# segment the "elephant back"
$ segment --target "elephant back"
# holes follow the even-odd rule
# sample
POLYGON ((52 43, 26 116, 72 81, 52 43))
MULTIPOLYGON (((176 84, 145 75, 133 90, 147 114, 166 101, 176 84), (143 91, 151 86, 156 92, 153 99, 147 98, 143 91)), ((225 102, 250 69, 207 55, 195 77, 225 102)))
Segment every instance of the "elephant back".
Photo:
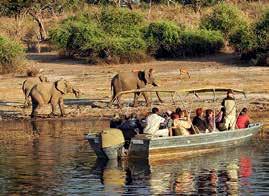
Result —
POLYGON ((50 82, 43 82, 38 84, 31 90, 34 91, 36 93, 40 94, 43 98, 45 102, 48 102, 53 94, 57 91, 55 91, 54 83, 50 82))
POLYGON ((28 89, 32 89, 36 84, 41 83, 40 79, 36 77, 32 77, 34 78, 29 78, 24 81, 22 88, 24 90, 28 89))

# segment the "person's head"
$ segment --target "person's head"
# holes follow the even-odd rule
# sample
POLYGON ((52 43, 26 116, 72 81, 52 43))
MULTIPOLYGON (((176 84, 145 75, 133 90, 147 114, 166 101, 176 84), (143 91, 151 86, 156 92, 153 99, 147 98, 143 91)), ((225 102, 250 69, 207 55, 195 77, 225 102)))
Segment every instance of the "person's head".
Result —
POLYGON ((131 113, 130 118, 132 119, 136 119, 137 118, 137 114, 135 113, 131 113))
POLYGON ((125 120, 127 120, 131 117, 130 116, 129 114, 125 114, 124 117, 125 120))
POLYGON ((181 111, 178 113, 179 117, 180 118, 184 118, 185 116, 183 111, 181 111))
POLYGON ((240 115, 243 115, 247 114, 248 111, 247 108, 243 108, 240 113, 240 115))
POLYGON ((155 107, 153 108, 152 109, 152 113, 155 114, 159 113, 159 109, 155 107))
POLYGON ((227 92, 227 97, 233 97, 234 95, 234 93, 230 88, 227 92))
POLYGON ((203 114, 203 109, 201 108, 197 108, 196 111, 196 116, 197 116, 201 117, 203 114))
POLYGON ((115 113, 113 117, 113 120, 119 120, 120 118, 120 117, 119 113, 115 113))
POLYGON ((171 116, 172 112, 173 111, 167 110, 166 113, 168 116, 171 116))
POLYGON ((207 109, 206 112, 206 117, 213 117, 213 110, 211 109, 207 109))
POLYGON ((175 112, 178 114, 182 111, 181 108, 178 107, 178 109, 177 107, 175 112))
POLYGON ((174 120, 179 118, 179 114, 178 114, 175 112, 174 111, 171 115, 171 119, 174 120))

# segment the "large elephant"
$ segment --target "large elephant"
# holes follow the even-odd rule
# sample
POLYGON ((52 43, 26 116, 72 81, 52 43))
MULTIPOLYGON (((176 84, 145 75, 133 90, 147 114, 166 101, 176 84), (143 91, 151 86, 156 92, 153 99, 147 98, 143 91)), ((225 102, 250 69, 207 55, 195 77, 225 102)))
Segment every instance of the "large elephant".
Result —
MULTIPOLYGON (((153 73, 153 69, 146 69, 148 70, 133 72, 123 72, 118 74, 113 77, 111 81, 112 99, 110 105, 111 105, 116 95, 122 91, 132 90, 144 88, 147 84, 150 84, 154 86, 158 86, 155 81, 155 79, 153 73)), ((142 91, 141 95, 142 94, 145 99, 147 106, 151 105, 150 104, 150 101, 148 97, 148 94, 142 91)), ((137 105, 137 100, 140 94, 141 93, 137 93, 134 93, 134 99, 133 106, 136 107, 137 105)), ((163 102, 160 97, 157 91, 156 93, 158 98, 160 102, 163 102)), ((117 98, 119 106, 121 108, 120 97, 117 98)))
POLYGON ((29 78, 24 81, 22 86, 22 90, 25 96, 24 106, 26 107, 30 106, 31 100, 30 102, 30 97, 29 95, 33 87, 38 84, 42 82, 48 82, 48 80, 46 76, 42 75, 38 76, 40 77, 33 77, 29 78))
POLYGON ((32 111, 31 116, 32 118, 36 116, 37 114, 37 110, 43 106, 44 105, 50 103, 52 108, 52 112, 51 112, 50 116, 54 116, 55 114, 56 106, 59 105, 61 116, 64 116, 65 113, 64 108, 63 96, 68 93, 74 93, 76 97, 79 97, 80 93, 80 91, 76 89, 73 88, 71 84, 67 81, 63 79, 60 79, 59 81, 53 82, 40 83, 34 86, 30 93, 30 95, 32 99, 32 111))

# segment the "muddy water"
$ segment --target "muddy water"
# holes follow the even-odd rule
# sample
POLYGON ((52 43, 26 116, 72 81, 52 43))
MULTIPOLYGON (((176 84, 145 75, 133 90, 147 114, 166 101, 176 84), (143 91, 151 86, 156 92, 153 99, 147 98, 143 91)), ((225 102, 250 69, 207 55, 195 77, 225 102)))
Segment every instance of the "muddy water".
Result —
MULTIPOLYGON (((37 195, 109 195, 130 194, 134 195, 157 194, 194 194, 209 195, 214 194, 225 195, 230 194, 239 195, 269 195, 269 140, 265 138, 255 138, 250 145, 227 149, 220 152, 182 160, 174 160, 168 163, 155 163, 151 165, 147 162, 106 162, 97 160, 93 152, 83 137, 89 130, 94 132, 108 126, 108 121, 98 120, 74 120, 64 121, 54 120, 56 121, 18 122, 1 122, 0 127, 0 192, 4 195, 16 194, 37 195)), ((262 115, 256 115, 255 119, 266 123, 265 130, 269 131, 269 112, 262 115)))

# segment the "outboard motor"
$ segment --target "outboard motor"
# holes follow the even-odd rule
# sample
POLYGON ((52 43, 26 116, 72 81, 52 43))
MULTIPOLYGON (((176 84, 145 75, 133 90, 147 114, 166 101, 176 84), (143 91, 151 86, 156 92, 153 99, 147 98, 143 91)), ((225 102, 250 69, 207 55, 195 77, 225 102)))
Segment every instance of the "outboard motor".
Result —
POLYGON ((89 134, 85 137, 89 142, 91 147, 94 151, 96 154, 98 158, 105 159, 116 159, 122 155, 123 147, 125 142, 123 134, 121 130, 119 129, 111 128, 107 128, 109 129, 104 129, 101 133, 97 134, 89 134))
POLYGON ((101 139, 102 149, 108 159, 115 159, 121 156, 122 149, 125 142, 123 134, 121 130, 112 128, 107 128, 109 129, 104 129, 101 133, 101 139))

